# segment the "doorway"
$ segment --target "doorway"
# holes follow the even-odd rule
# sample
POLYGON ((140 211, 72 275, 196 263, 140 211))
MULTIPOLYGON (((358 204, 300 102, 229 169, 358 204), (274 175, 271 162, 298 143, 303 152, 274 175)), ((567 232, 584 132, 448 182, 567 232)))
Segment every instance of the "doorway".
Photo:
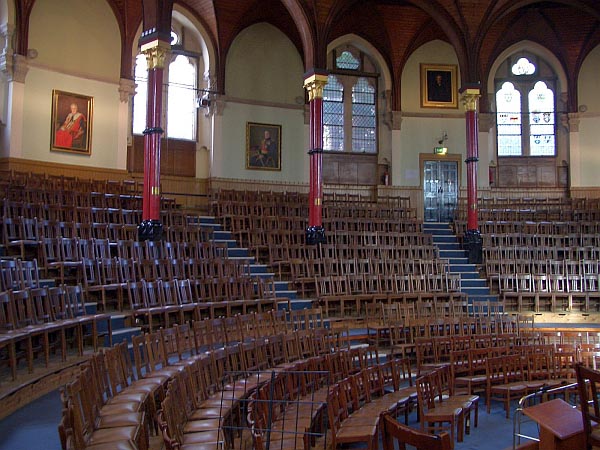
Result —
POLYGON ((457 161, 431 160, 424 160, 423 165, 424 216, 424 222, 450 222, 454 220, 457 206, 458 198, 459 167, 457 161))

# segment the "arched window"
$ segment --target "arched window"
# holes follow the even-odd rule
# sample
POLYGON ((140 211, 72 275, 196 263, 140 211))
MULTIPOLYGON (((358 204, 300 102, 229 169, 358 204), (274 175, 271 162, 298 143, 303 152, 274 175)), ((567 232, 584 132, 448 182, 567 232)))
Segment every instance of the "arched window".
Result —
POLYGON ((538 81, 529 93, 530 143, 530 154, 533 156, 554 156, 555 152, 555 133, 554 94, 543 81, 538 81))
POLYGON ((373 64, 363 55, 358 52, 343 50, 339 55, 334 51, 333 67, 330 71, 327 84, 324 89, 323 106, 323 128, 324 150, 367 153, 377 153, 377 77, 374 73, 373 64), (353 95, 343 95, 347 91, 353 95), (365 68, 366 63, 370 65, 365 68))
POLYGON ((148 75, 147 68, 147 63, 145 55, 141 54, 136 56, 135 75, 136 91, 133 101, 133 134, 142 134, 146 127, 146 116, 147 94, 147 79, 148 75))
POLYGON ((196 133, 196 122, 197 118, 196 111, 196 67, 188 56, 178 55, 174 59, 169 66, 169 80, 168 95, 167 118, 167 134, 170 138, 191 140, 195 139, 196 133))
MULTIPOLYGON (((168 81, 166 111, 167 115, 166 132, 167 137, 177 139, 194 140, 196 136, 197 113, 196 104, 197 72, 197 60, 193 57, 181 54, 174 54, 168 69, 168 81)), ((133 103, 133 134, 142 134, 146 126, 147 90, 147 64, 145 55, 141 54, 136 57, 135 75, 136 93, 133 103)))
POLYGON ((519 91, 515 90, 514 85, 510 82, 504 82, 502 87, 496 94, 497 118, 498 152, 498 156, 520 156, 522 153, 521 108, 521 95, 519 91))
POLYGON ((534 57, 526 57, 522 56, 514 62, 510 58, 505 64, 506 77, 496 79, 496 109, 497 143, 498 157, 513 156, 556 156, 555 127, 555 108, 554 79, 546 76, 542 81, 538 64, 531 61, 534 57))

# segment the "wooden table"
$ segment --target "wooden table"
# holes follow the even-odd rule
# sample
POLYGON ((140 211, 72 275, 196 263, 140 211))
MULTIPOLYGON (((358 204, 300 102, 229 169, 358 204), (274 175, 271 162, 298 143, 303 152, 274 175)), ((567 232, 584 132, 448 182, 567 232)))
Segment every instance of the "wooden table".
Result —
POLYGON ((540 437, 539 450, 580 450, 585 449, 585 437, 583 427, 582 413, 561 399, 556 399, 523 409, 523 413, 538 423, 540 427, 540 437))

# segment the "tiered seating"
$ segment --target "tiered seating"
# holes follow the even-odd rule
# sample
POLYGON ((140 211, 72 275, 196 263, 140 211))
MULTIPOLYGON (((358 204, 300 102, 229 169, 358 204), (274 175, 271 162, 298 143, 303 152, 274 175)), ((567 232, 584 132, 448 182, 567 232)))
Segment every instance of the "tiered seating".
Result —
MULTIPOLYGON (((132 363, 126 342, 96 354, 64 391, 65 407, 60 427, 64 448, 95 448, 100 445, 115 448, 147 448, 148 435, 157 423, 167 448, 176 448, 180 445, 216 445, 231 449, 239 428, 244 426, 246 418, 241 416, 243 400, 254 394, 248 409, 255 440, 260 441, 266 419, 260 401, 274 401, 268 394, 274 391, 285 396, 285 405, 300 395, 316 409, 303 407, 297 410, 298 418, 311 416, 306 429, 300 428, 300 433, 323 431, 322 410, 330 392, 323 380, 346 380, 338 395, 345 395, 353 389, 363 389, 362 400, 352 397, 353 404, 345 403, 346 407, 358 411, 363 409, 365 400, 370 406, 370 411, 377 409, 376 423, 381 410, 407 413, 417 395, 410 385, 410 366, 407 360, 390 362, 380 366, 368 366, 378 361, 377 355, 365 349, 348 350, 329 330, 315 326, 316 322, 288 321, 285 314, 274 312, 199 321, 191 327, 184 325, 134 337, 132 363), (279 388, 264 387, 265 383, 278 383, 279 388)), ((315 440, 301 438, 308 448, 315 440)), ((317 312, 306 311, 305 317, 313 317, 317 312)))
POLYGON ((8 351, 7 362, 11 370, 12 381, 16 380, 19 359, 26 359, 29 374, 34 371, 35 355, 43 355, 44 365, 48 367, 52 348, 60 351, 62 363, 67 360, 67 346, 70 341, 77 349, 79 357, 83 355, 85 338, 89 336, 92 340, 93 348, 98 350, 98 323, 105 322, 109 335, 111 330, 110 316, 103 314, 86 314, 82 291, 75 286, 61 286, 57 287, 27 287, 17 290, 10 289, 0 293, 0 345, 8 351))
POLYGON ((324 199, 323 222, 327 230, 328 244, 308 247, 303 243, 306 225, 304 216, 297 215, 302 209, 297 206, 298 194, 251 191, 216 191, 213 206, 215 212, 233 231, 241 242, 253 249, 258 257, 268 258, 270 266, 284 279, 291 279, 301 291, 303 296, 314 294, 329 316, 335 317, 362 316, 368 303, 383 302, 447 301, 464 297, 460 292, 460 276, 448 273, 448 262, 439 258, 431 236, 422 232, 422 223, 418 221, 408 199, 394 198, 382 198, 375 202, 370 198, 362 198, 349 194, 328 196, 324 199))
POLYGON ((598 311, 600 307, 600 296, 598 279, 600 262, 595 238, 588 238, 583 234, 578 233, 563 235, 520 232, 515 233, 492 235, 484 237, 484 253, 487 276, 505 301, 507 311, 532 312, 598 311))
MULTIPOLYGON (((137 186, 126 183, 93 182, 59 177, 34 177, 24 174, 13 174, 11 180, 4 186, 5 194, 2 204, 5 213, 2 223, 4 249, 22 259, 21 267, 28 263, 23 257, 37 257, 42 275, 54 278, 61 284, 82 285, 88 301, 96 301, 103 312, 132 309, 134 317, 143 320, 143 327, 168 326, 170 322, 205 317, 268 310, 284 299, 275 300, 274 278, 251 275, 249 260, 228 258, 228 243, 213 240, 213 226, 201 224, 199 218, 176 209, 172 199, 162 199, 162 220, 165 226, 166 242, 137 242, 137 225, 141 219, 141 197, 136 193, 137 186)), ((16 260, 2 263, 3 290, 16 287, 19 274, 16 260)))

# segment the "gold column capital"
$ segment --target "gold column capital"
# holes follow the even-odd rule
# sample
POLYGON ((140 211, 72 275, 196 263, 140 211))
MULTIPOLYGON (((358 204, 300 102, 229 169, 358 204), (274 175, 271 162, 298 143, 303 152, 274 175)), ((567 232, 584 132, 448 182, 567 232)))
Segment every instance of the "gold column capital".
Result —
POLYGON ((323 94, 324 88, 328 81, 328 76, 323 74, 313 74, 304 80, 304 87, 308 92, 310 102, 317 98, 322 98, 323 94))
POLYGON ((477 106, 479 97, 481 96, 480 89, 476 88, 467 88, 461 93, 463 94, 462 99, 462 103, 467 111, 477 111, 477 106))
POLYGON ((148 70, 157 69, 164 69, 166 59, 169 53, 171 48, 170 44, 164 41, 158 39, 141 45, 141 51, 146 57, 147 62, 148 70))

